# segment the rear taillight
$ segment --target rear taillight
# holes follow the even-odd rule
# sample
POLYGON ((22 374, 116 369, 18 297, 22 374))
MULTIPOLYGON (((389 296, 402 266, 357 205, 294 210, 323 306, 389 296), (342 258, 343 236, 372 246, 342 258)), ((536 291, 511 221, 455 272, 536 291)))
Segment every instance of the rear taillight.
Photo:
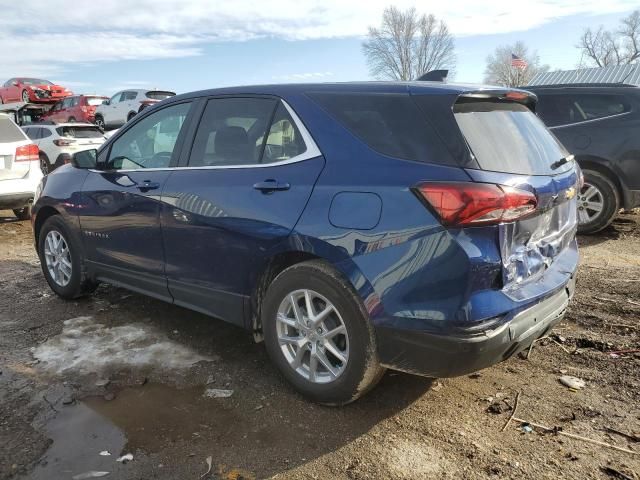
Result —
POLYGON ((512 187, 502 185, 460 182, 461 183, 421 183, 414 189, 435 211, 445 226, 466 225, 487 225, 513 221, 528 215, 535 211, 537 206, 537 198, 533 193, 512 187))
POLYGON ((74 142, 75 144, 75 140, 67 139, 56 139, 52 142, 57 146, 68 146, 73 144, 74 142))
POLYGON ((39 150, 38 145, 32 144, 21 146, 16 148, 15 155, 15 162, 32 161, 39 161, 39 150))

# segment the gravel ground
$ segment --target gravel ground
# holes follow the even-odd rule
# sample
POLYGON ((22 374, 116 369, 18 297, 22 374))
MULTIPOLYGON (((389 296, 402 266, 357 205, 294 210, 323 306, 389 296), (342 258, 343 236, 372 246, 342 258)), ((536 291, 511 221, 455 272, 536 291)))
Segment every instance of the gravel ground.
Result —
POLYGON ((43 278, 32 245, 30 223, 15 221, 7 211, 0 214, 0 478, 67 479, 86 472, 110 472, 106 478, 132 479, 219 478, 354 479, 377 478, 640 478, 640 353, 611 353, 640 348, 640 214, 624 214, 601 235, 580 238, 582 257, 576 296, 566 319, 555 329, 551 338, 536 343, 528 359, 517 357, 476 374, 455 379, 435 380, 389 372, 374 391, 348 408, 332 409, 310 404, 293 392, 268 361, 263 345, 255 345, 246 332, 211 318, 110 286, 101 286, 93 297, 68 303, 53 296, 43 278), (629 453, 544 431, 514 421, 501 432, 520 391, 516 417, 637 452, 629 453), (586 388, 574 392, 558 382, 561 375, 571 375, 586 380, 586 388), (233 391, 230 397, 216 399, 214 389, 233 391), (125 452, 133 454, 133 461, 115 461, 125 452))

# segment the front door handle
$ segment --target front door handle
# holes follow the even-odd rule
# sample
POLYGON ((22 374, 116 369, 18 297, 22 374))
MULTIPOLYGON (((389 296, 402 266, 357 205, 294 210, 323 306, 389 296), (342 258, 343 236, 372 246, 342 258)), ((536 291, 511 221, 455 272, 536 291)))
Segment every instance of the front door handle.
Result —
POLYGON ((143 182, 137 185, 137 187, 140 191, 145 192, 149 191, 150 190, 158 189, 161 185, 157 182, 153 182, 149 180, 144 180, 143 182))
POLYGON ((274 179, 267 179, 267 180, 253 184, 253 188, 261 191, 264 193, 270 193, 274 191, 281 191, 290 189, 290 184, 287 182, 280 182, 274 179))

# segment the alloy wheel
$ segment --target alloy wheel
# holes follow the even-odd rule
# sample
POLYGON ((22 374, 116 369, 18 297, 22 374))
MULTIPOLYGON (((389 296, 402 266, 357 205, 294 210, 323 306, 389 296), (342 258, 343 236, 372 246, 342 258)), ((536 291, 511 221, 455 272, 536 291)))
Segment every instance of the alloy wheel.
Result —
POLYGON ((277 315, 276 328, 280 348, 290 367, 304 378, 313 383, 324 384, 332 382, 340 376, 346 368, 349 356, 349 341, 347 329, 337 308, 326 298, 313 290, 301 289, 289 293, 280 304, 277 315))
POLYGON ((61 233, 55 230, 50 230, 46 236, 44 244, 44 253, 46 264, 50 277, 59 287, 64 287, 70 283, 72 272, 72 263, 70 250, 67 242, 61 233))
POLYGON ((29 103, 29 95, 27 91, 25 89, 22 94, 22 99, 24 103, 29 103))
POLYGON ((578 197, 578 220, 580 224, 584 224, 592 222, 600 215, 604 208, 604 197, 602 193, 595 185, 585 182, 578 197))
POLYGON ((47 175, 49 172, 49 165, 47 159, 41 156, 40 159, 40 165, 43 175, 47 175))

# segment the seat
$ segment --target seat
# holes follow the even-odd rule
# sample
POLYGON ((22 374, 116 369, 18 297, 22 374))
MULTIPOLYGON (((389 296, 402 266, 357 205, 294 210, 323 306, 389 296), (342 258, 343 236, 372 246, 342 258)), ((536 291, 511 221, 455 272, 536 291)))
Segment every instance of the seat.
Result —
POLYGON ((214 141, 215 161, 216 164, 246 164, 253 163, 252 147, 250 146, 248 135, 244 128, 237 126, 226 126, 217 130, 214 141))

